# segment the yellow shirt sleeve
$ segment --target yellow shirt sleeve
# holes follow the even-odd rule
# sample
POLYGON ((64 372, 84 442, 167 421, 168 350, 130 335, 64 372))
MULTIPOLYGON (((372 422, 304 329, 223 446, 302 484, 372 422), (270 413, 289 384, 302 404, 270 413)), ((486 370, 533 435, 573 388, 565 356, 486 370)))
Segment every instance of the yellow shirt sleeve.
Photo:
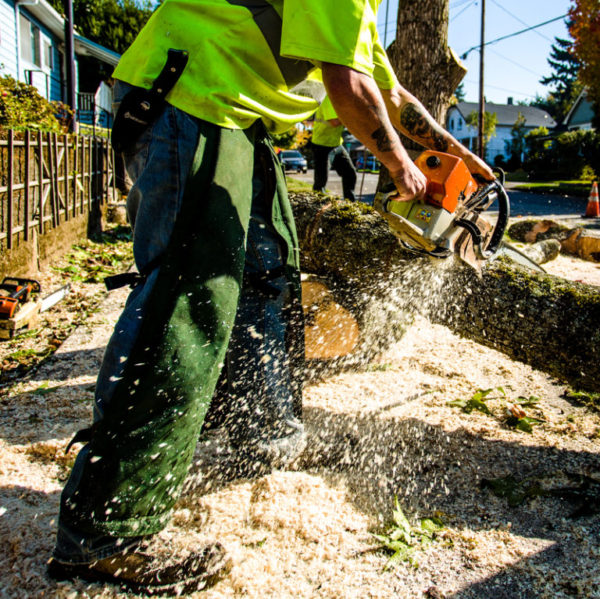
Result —
POLYGON ((379 88, 387 90, 392 89, 397 85, 399 85, 397 78, 385 50, 380 42, 378 35, 375 40, 373 52, 374 69, 373 76, 379 88))
POLYGON ((286 0, 284 4, 281 46, 281 55, 291 58, 310 60, 318 65, 324 61, 349 67, 373 77, 376 66, 374 49, 377 38, 376 17, 379 0, 286 0))

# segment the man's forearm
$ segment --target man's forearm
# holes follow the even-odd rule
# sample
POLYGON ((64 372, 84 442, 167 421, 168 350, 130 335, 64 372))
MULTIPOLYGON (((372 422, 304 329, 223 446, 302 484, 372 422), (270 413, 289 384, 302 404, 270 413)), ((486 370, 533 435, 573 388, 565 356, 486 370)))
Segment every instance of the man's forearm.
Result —
POLYGON ((375 83, 370 77, 348 68, 335 65, 324 64, 322 69, 324 82, 333 105, 339 118, 350 131, 391 171, 403 169, 410 160, 390 120, 381 94, 375 83))
POLYGON ((392 90, 382 90, 382 95, 393 126, 414 141, 429 149, 461 155, 466 148, 460 144, 446 131, 438 124, 417 99, 402 88, 397 88, 392 90))
POLYGON ((494 176, 492 170, 483 161, 461 144, 457 140, 438 124, 418 100, 403 88, 399 86, 391 90, 382 90, 382 95, 393 126, 414 141, 430 149, 452 154, 463 159, 472 173, 480 175, 486 179, 491 180, 494 176))

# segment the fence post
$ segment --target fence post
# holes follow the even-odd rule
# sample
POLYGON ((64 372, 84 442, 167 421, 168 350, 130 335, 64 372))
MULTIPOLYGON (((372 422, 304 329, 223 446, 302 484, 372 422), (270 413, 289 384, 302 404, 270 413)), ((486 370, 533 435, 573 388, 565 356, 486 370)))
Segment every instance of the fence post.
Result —
POLYGON ((38 139, 38 146, 37 150, 38 158, 38 187, 39 195, 38 193, 39 207, 39 223, 38 221, 39 234, 42 235, 44 231, 44 213, 43 190, 43 142, 42 133, 40 130, 37 137, 38 139))
POLYGON ((8 170, 7 193, 7 249, 12 249, 13 218, 13 170, 14 134, 12 129, 9 130, 8 145, 8 170))
POLYGON ((24 240, 29 241, 29 231, 30 223, 29 219, 30 209, 30 131, 26 129, 25 136, 25 161, 24 184, 24 240))
POLYGON ((79 136, 74 134, 73 163, 72 189, 73 211, 73 217, 77 217, 77 196, 78 158, 77 154, 78 152, 78 142, 79 136))
POLYGON ((51 134, 49 131, 46 136, 47 142, 47 157, 49 166, 48 167, 48 172, 50 188, 50 204, 52 219, 52 228, 56 228, 58 223, 57 221, 56 206, 55 196, 54 181, 52 175, 54 171, 54 163, 52 149, 51 138, 51 134))
POLYGON ((68 143, 68 135, 64 133, 63 138, 63 150, 64 172, 64 187, 65 199, 64 197, 65 205, 64 213, 65 215, 65 221, 69 221, 69 166, 68 143))
POLYGON ((88 214, 92 208, 92 198, 93 188, 92 181, 93 183, 92 174, 93 165, 92 148, 92 139, 89 137, 88 160, 88 214))

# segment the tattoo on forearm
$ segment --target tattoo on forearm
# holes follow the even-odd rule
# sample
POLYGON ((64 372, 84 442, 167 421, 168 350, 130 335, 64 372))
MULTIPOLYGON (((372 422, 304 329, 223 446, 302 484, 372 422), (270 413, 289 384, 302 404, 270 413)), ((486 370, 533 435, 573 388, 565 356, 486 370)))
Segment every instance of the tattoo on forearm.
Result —
POLYGON ((389 136, 384 126, 381 126, 371 134, 371 138, 375 140, 378 151, 392 151, 392 141, 389 136))
POLYGON ((418 138, 424 141, 427 146, 433 149, 444 152, 448 150, 448 142, 444 135, 443 130, 425 113, 415 104, 408 103, 401 109, 400 120, 401 124, 411 136, 418 138))

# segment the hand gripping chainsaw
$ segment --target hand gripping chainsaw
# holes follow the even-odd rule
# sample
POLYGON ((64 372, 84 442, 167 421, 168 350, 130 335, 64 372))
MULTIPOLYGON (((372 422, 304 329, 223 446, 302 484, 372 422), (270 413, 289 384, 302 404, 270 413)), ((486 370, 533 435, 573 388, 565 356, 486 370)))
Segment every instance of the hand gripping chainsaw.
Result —
POLYGON ((495 256, 499 251, 510 253, 510 257, 536 270, 544 270, 515 249, 502 242, 510 214, 510 202, 503 185, 505 175, 500 171, 501 179, 492 182, 478 181, 472 176, 464 162, 458 157, 445 153, 427 150, 416 159, 415 164, 426 175, 428 182, 424 200, 398 201, 398 193, 395 187, 382 190, 375 195, 374 206, 388 222, 392 230, 405 248, 413 252, 444 259, 455 253, 465 262, 480 272, 482 263, 495 256), (481 213, 490 208, 496 201, 498 205, 498 214, 494 226, 481 217, 481 213))

